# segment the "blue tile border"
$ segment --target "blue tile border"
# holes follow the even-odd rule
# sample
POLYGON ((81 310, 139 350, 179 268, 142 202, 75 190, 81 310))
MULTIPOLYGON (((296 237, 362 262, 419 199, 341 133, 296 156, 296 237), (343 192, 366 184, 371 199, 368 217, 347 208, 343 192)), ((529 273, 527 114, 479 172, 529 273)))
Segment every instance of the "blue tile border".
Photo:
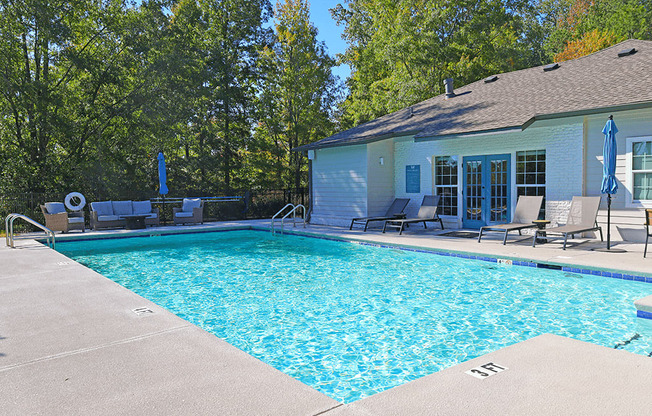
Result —
MULTIPOLYGON (((572 273, 606 277, 648 283, 652 283, 652 276, 644 276, 628 274, 621 272, 592 269, 585 269, 574 266, 560 264, 536 262, 524 260, 500 257, 492 257, 471 253, 447 251, 435 249, 425 249, 405 246, 382 244, 366 241, 351 240, 345 237, 334 237, 305 233, 289 230, 283 234, 341 242, 348 242, 371 247, 394 249, 452 257, 498 263, 498 260, 511 260, 511 264, 517 266, 559 270, 572 273)), ((198 233, 221 232, 249 230, 263 232, 271 232, 268 228, 252 225, 248 226, 234 226, 226 228, 208 229, 200 229, 184 231, 158 232, 154 231, 112 236, 103 236, 84 238, 67 238, 61 242, 71 242, 140 237, 151 237, 153 233, 162 236, 198 233)), ((40 243, 45 239, 35 239, 40 243)))
POLYGON ((652 312, 649 312, 641 310, 637 310, 637 317, 647 319, 652 319, 652 312))
MULTIPOLYGON (((647 283, 652 283, 652 276, 641 276, 612 271, 579 268, 574 266, 527 261, 500 257, 493 257, 461 252, 446 251, 435 249, 427 249, 396 245, 389 245, 365 241, 361 241, 340 237, 332 237, 292 231, 284 231, 284 234, 340 242, 347 242, 365 246, 401 250, 413 252, 432 254, 441 256, 477 260, 499 264, 499 260, 512 261, 510 265, 557 270, 578 274, 592 275, 647 283)), ((178 235, 198 233, 241 231, 249 230, 269 233, 269 229, 252 226, 233 226, 227 228, 190 230, 186 231, 156 232, 156 231, 117 235, 108 235, 93 237, 76 237, 66 238, 60 242, 75 242, 127 238, 178 235)), ((637 310, 637 317, 652 320, 652 312, 637 310)), ((46 239, 36 238, 36 242, 43 243, 46 239)))
MULTIPOLYGON (((496 263, 500 260, 511 260, 513 265, 527 267, 540 268, 565 271, 577 274, 582 274, 605 277, 649 283, 652 283, 652 276, 643 276, 627 274, 620 272, 595 269, 586 269, 575 266, 519 260, 501 257, 491 257, 484 255, 480 255, 469 253, 445 251, 434 249, 420 249, 397 245, 387 245, 341 238, 331 238, 322 236, 318 236, 288 231, 286 234, 317 238, 334 241, 342 241, 349 242, 361 245, 402 250, 406 251, 417 252, 432 254, 443 256, 477 260, 496 263)), ((270 230, 260 230, 264 232, 270 230)))

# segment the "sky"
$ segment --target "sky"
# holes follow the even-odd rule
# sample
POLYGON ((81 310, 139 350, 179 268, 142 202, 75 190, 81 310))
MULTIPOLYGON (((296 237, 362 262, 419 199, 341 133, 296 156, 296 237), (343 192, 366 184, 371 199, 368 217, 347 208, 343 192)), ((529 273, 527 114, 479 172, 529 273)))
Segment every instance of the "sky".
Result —
MULTIPOLYGON (((325 42, 329 55, 333 57, 338 53, 344 53, 346 49, 346 43, 341 37, 343 30, 343 26, 338 26, 331 16, 329 9, 334 7, 339 3, 344 3, 344 0, 310 0, 310 19, 318 30, 318 40, 325 42)), ((339 76, 341 81, 345 81, 350 74, 350 67, 347 65, 341 65, 333 69, 334 75, 339 76)))

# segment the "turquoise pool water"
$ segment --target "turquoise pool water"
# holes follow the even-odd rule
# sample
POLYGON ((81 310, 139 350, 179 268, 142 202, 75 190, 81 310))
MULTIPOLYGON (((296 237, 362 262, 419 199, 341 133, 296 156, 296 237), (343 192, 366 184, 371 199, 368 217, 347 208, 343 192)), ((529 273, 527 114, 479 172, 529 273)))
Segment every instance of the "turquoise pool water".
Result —
POLYGON ((265 232, 249 231, 224 232, 57 243, 57 250, 295 378, 340 401, 348 403, 543 333, 558 334, 612 348, 619 342, 641 335, 622 348, 645 356, 652 352, 652 321, 637 318, 633 302, 652 293, 652 284, 486 262, 295 236, 274 237, 265 232))

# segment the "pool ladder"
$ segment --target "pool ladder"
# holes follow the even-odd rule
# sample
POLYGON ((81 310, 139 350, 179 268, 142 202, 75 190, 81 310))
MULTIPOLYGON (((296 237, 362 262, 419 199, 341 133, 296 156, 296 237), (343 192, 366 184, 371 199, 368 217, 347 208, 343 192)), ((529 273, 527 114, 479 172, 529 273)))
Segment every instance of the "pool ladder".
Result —
POLYGON ((281 224, 280 229, 280 233, 283 234, 285 221, 288 217, 292 216, 292 221, 293 227, 296 227, 297 217, 297 210, 302 209, 302 214, 299 220, 303 222, 303 226, 305 229, 306 225, 305 219, 306 213, 306 208, 301 204, 296 205, 288 203, 272 217, 271 222, 271 230, 272 234, 276 234, 275 225, 276 220, 280 220, 281 224), (287 212, 281 218, 277 218, 286 211, 287 212), (292 208, 288 211, 287 208, 292 208))
POLYGON ((5 221, 6 241, 6 245, 12 248, 15 248, 15 238, 13 230, 13 224, 16 219, 22 219, 31 224, 39 228, 44 231, 47 235, 47 243, 51 248, 55 248, 55 236, 54 232, 45 226, 30 218, 24 215, 15 213, 11 213, 6 217, 5 221))

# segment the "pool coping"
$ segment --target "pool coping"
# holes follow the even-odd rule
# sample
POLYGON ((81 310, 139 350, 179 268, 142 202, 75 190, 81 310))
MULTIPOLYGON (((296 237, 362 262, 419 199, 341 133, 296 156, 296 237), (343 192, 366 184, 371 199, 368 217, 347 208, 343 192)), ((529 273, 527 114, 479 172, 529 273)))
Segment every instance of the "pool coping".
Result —
MULTIPOLYGON (((196 380, 206 380, 205 370, 197 369, 190 380, 170 370, 163 371, 167 381, 178 380, 172 384, 157 384, 157 389, 144 389, 137 383, 122 377, 122 373, 141 372, 137 381, 158 382, 159 369, 137 353, 153 346, 146 340, 154 340, 166 347, 162 352, 187 351, 177 357, 182 363, 213 350, 220 355, 236 348, 222 345, 223 341, 209 334, 209 343, 220 344, 218 348, 187 344, 208 335, 204 331, 164 310, 152 316, 166 317, 182 327, 171 331, 185 331, 183 344, 170 339, 169 333, 155 334, 145 339, 126 340, 131 355, 124 355, 116 343, 94 350, 85 348, 48 356, 9 368, 0 366, 0 380, 10 394, 0 396, 0 407, 16 413, 78 414, 94 410, 96 414, 141 413, 157 409, 161 413, 174 413, 180 406, 206 414, 302 414, 335 416, 342 415, 437 414, 473 414, 500 406, 499 414, 550 414, 553 405, 569 414, 612 414, 615 409, 631 414, 645 414, 652 405, 648 390, 652 379, 652 361, 643 356, 552 335, 544 335, 499 350, 347 405, 327 400, 292 382, 276 397, 254 402, 233 393, 228 386, 212 377, 211 384, 196 385, 196 380), (458 388, 460 382, 476 382, 465 372, 488 361, 504 364, 510 360, 509 370, 487 380, 478 380, 472 390, 458 388), (77 371, 76 375, 87 377, 88 385, 66 386, 67 381, 55 381, 66 371, 77 371), (100 366, 107 361, 119 361, 120 371, 84 375, 83 371, 96 372, 91 364, 100 366), (316 401, 321 409, 307 411, 305 406, 316 401), (179 391, 181 380, 196 388, 179 391), (612 382, 627 376, 625 384, 612 382), (287 402, 290 393, 296 402, 287 402), (542 398, 534 406, 531 399, 542 398), (135 401, 129 396, 136 396, 143 401, 135 401), (104 360, 98 363, 97 354, 104 360)), ((12 295, 23 298, 31 294, 25 288, 32 280, 43 279, 57 285, 59 279, 80 279, 84 273, 90 285, 109 284, 107 279, 77 263, 53 265, 52 258, 68 258, 39 244, 22 251, 25 259, 17 264, 30 268, 52 267, 52 276, 42 276, 40 271, 25 274, 22 268, 14 273, 11 268, 0 271, 0 281, 12 281, 19 286, 12 295), (49 255, 50 261, 38 260, 49 255)), ((23 301, 21 310, 0 305, 0 319, 3 311, 26 321, 17 331, 35 333, 35 339, 43 339, 43 334, 30 327, 40 321, 28 319, 31 313, 47 313, 47 320, 54 324, 45 329, 55 337, 66 336, 59 330, 65 323, 59 314, 62 308, 78 315, 89 314, 82 306, 68 299, 79 294, 77 290, 66 290, 55 314, 44 309, 53 292, 42 290, 35 300, 23 301)), ((241 374, 242 382, 257 386, 264 372, 267 385, 273 386, 283 377, 268 372, 260 362, 241 374)), ((140 305, 157 306, 114 283, 108 292, 120 294, 140 305)), ((4 329, 0 342, 12 342, 12 334, 4 329)), ((11 249, 0 248, 0 256, 16 257, 11 249)), ((232 368, 242 365, 238 359, 224 364, 232 368)), ((36 342, 19 346, 25 349, 39 347, 36 342)), ((263 389, 252 394, 258 397, 267 394, 263 389)), ((97 301, 104 303, 111 301, 102 295, 97 301)), ((246 361, 249 367, 256 360, 252 357, 246 361)), ((243 230, 265 227, 243 226, 243 230)), ((91 333, 104 330, 90 327, 91 333)), ((0 284, 0 292, 8 289, 0 284)), ((196 231, 188 229, 179 234, 196 231)))

